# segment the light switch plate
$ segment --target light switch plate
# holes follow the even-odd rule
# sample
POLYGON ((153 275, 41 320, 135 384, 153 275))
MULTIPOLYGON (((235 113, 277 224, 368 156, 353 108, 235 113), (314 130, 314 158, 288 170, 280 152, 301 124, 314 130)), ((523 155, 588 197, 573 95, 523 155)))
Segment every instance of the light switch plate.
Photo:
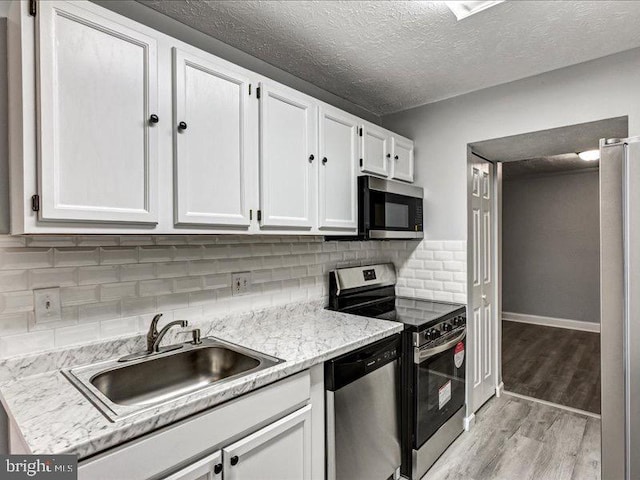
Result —
POLYGON ((47 323, 59 321, 61 320, 61 313, 60 290, 58 286, 53 288, 39 289, 34 290, 35 320, 36 323, 47 323))
POLYGON ((232 296, 246 295, 251 292, 251 272, 238 272, 236 273, 232 273, 232 296))

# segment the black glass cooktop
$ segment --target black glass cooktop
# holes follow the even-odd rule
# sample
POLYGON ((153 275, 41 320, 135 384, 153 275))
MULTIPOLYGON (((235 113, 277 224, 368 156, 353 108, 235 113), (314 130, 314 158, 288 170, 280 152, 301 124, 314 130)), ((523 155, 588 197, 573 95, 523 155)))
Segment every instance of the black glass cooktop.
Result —
POLYGON ((388 319, 398 321, 410 326, 419 327, 432 322, 455 312, 464 307, 464 305, 452 303, 426 300, 403 297, 395 297, 395 308, 394 312, 389 312, 388 319))

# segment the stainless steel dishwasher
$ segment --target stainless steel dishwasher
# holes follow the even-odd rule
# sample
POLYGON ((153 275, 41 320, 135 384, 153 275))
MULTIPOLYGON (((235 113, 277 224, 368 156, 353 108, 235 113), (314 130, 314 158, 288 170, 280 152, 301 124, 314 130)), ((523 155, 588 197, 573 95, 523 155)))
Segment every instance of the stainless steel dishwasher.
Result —
POLYGON ((400 335, 394 335, 325 363, 327 468, 327 480, 385 480, 389 478, 399 478, 401 459, 400 434, 400 377, 400 335))

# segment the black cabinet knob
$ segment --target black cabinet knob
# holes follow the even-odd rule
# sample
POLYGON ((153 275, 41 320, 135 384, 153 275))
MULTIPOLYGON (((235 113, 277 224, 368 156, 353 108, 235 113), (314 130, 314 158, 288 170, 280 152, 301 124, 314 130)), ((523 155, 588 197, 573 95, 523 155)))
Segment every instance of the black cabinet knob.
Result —
POLYGON ((389 154, 388 152, 386 155, 387 158, 390 158, 391 156, 390 152, 389 154))
POLYGON ((312 153, 309 157, 309 162, 313 162, 313 161, 315 158, 313 154, 312 153))
POLYGON ((239 457, 237 456, 232 456, 230 460, 231 465, 233 466, 237 465, 239 461, 239 457))
POLYGON ((182 121, 178 123, 178 130, 186 130, 187 128, 187 126, 186 122, 182 121))
POLYGON ((322 160, 323 165, 327 163, 328 161, 328 160, 325 156, 322 160))
POLYGON ((396 154, 394 157, 395 160, 398 160, 399 158, 398 154, 397 156, 396 154))
POLYGON ((223 468, 222 464, 216 464, 214 467, 214 473, 217 474, 221 473, 223 468))
POLYGON ((152 124, 156 124, 159 122, 159 118, 158 115, 154 114, 152 114, 151 116, 150 114, 149 122, 152 124))

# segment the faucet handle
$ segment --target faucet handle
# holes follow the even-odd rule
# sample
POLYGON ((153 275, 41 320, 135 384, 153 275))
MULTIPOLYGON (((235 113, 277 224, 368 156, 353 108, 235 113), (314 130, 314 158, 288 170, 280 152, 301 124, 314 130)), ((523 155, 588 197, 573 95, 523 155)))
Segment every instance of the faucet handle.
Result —
POLYGON ((192 342, 190 342, 194 345, 198 345, 202 343, 201 338, 201 331, 199 328, 195 328, 197 329, 192 330, 192 342))

